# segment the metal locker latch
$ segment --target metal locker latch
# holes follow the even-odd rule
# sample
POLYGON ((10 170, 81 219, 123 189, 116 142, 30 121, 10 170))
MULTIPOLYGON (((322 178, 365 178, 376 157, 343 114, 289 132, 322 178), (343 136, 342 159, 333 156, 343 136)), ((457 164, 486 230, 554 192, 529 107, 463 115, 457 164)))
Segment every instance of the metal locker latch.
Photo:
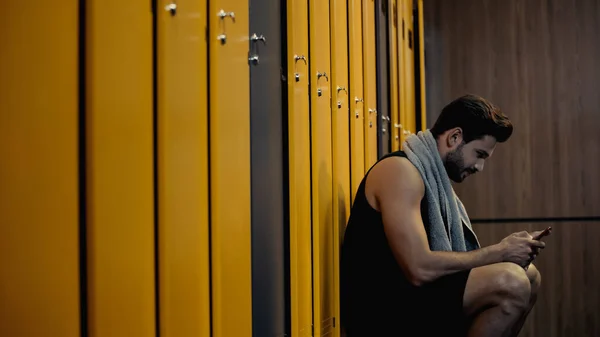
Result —
MULTIPOLYGON (((345 87, 339 86, 337 86, 337 93, 339 96, 340 91, 344 91, 346 94, 347 95, 348 93, 345 87)), ((338 100, 337 103, 337 107, 339 110, 342 106, 342 102, 338 100)))
POLYGON ((296 55, 294 57, 294 65, 295 71, 294 75, 296 82, 299 82, 300 80, 300 76, 298 72, 296 70, 296 65, 297 61, 302 60, 306 66, 307 64, 307 60, 305 56, 303 55, 300 56, 296 55))
MULTIPOLYGON (((328 76, 326 72, 320 73, 322 72, 317 71, 317 85, 318 83, 318 82, 321 77, 325 77, 328 83, 328 80, 329 82, 328 76)), ((317 89, 317 93, 319 97, 322 96, 322 90, 323 89, 319 88, 317 89)))
POLYGON ((171 16, 176 16, 177 4, 173 2, 172 1, 169 5, 165 6, 165 10, 170 12, 171 16))
POLYGON ((254 55, 249 56, 249 61, 253 63, 255 65, 259 65, 258 47, 256 44, 257 41, 262 41, 266 46, 266 38, 262 35, 258 36, 255 32, 250 38, 252 42, 251 49, 255 51, 254 55))
POLYGON ((222 20, 223 24, 222 34, 218 35, 217 39, 221 41, 221 44, 225 44, 226 42, 227 37, 225 31, 224 22, 224 18, 229 17, 231 18, 234 23, 235 23, 235 16, 234 12, 225 12, 222 8, 217 14, 217 16, 222 20))
MULTIPOLYGON (((382 118, 383 123, 387 123, 385 122, 389 123, 387 124, 391 123, 391 120, 389 116, 387 116, 383 115, 382 118)), ((382 126, 382 133, 385 134, 387 130, 385 126, 382 126)))

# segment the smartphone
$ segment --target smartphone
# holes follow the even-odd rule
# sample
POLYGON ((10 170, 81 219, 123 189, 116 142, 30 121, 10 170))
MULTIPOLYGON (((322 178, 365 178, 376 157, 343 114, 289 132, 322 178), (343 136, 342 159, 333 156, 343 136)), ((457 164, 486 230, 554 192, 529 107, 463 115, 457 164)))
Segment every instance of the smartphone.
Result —
POLYGON ((553 227, 549 227, 547 228, 541 233, 536 237, 532 238, 535 240, 539 240, 545 236, 546 236, 551 233, 550 232, 552 228, 553 227))

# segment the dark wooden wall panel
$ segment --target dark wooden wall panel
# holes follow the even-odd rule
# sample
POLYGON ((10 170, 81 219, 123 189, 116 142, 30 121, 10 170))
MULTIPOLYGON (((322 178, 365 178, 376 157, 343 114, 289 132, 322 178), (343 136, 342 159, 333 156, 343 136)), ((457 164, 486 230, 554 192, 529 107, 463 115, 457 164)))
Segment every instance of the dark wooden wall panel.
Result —
POLYGON ((513 223, 475 224, 474 228, 482 245, 485 246, 496 243, 512 233, 524 230, 530 231, 542 229, 548 226, 554 227, 552 235, 544 239, 546 247, 534 262, 543 277, 537 304, 532 311, 519 337, 575 337, 600 336, 600 264, 597 260, 600 255, 600 246, 597 241, 600 236, 600 222, 585 222, 581 223, 565 222, 557 223, 545 222, 531 224, 513 223))
POLYGON ((456 1, 426 0, 425 5, 425 36, 428 127, 432 126, 443 106, 453 99, 465 93, 474 93, 488 98, 502 108, 515 124, 514 136, 505 144, 501 144, 492 158, 487 161, 485 170, 456 187, 471 216, 477 218, 568 217, 599 215, 600 195, 600 123, 600 62, 600 0, 464 0, 456 1))

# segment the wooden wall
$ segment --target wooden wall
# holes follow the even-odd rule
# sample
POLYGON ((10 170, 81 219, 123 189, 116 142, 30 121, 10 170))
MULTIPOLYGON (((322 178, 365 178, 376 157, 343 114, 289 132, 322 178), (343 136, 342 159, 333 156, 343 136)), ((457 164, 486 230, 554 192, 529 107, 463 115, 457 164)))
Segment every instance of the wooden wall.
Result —
POLYGON ((597 90, 600 86, 600 2, 596 0, 461 0, 454 1, 426 0, 425 4, 425 36, 427 100, 427 126, 431 127, 445 104, 462 94, 473 93, 486 97, 503 109, 516 126, 513 136, 507 143, 499 145, 493 157, 487 161, 485 170, 455 187, 471 216, 477 223, 475 228, 483 244, 496 243, 510 233, 525 229, 540 229, 550 225, 555 228, 553 236, 547 239, 548 247, 536 262, 542 274, 542 291, 538 303, 520 336, 600 336, 600 294, 597 286, 600 282, 600 266, 592 261, 600 254, 600 246, 595 243, 600 234, 600 144, 600 95, 597 90))
POLYGON ((483 174, 478 174, 456 188, 474 218, 570 217, 600 215, 597 207, 600 201, 600 132, 600 95, 597 90, 600 86, 600 37, 600 5, 597 0, 465 0, 453 1, 429 0, 425 3, 426 56, 428 127, 432 125, 444 105, 454 98, 468 92, 484 96, 502 108, 515 124, 514 136, 505 144, 501 145, 487 163, 483 174))

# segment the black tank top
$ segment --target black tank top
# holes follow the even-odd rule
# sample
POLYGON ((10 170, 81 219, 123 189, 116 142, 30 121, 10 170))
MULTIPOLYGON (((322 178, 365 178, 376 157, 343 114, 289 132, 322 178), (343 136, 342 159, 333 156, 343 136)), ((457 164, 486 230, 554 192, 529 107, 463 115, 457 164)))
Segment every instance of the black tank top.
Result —
MULTIPOLYGON (((394 257, 385 235, 381 213, 370 206, 365 194, 365 183, 372 166, 363 179, 358 189, 352 206, 341 249, 340 282, 341 319, 348 332, 348 336, 377 336, 373 333, 387 331, 386 324, 392 324, 405 314, 406 308, 402 308, 403 300, 411 290, 411 286, 394 257)), ((391 156, 407 157, 403 151, 397 151, 382 157, 374 166, 382 160, 391 156)))

